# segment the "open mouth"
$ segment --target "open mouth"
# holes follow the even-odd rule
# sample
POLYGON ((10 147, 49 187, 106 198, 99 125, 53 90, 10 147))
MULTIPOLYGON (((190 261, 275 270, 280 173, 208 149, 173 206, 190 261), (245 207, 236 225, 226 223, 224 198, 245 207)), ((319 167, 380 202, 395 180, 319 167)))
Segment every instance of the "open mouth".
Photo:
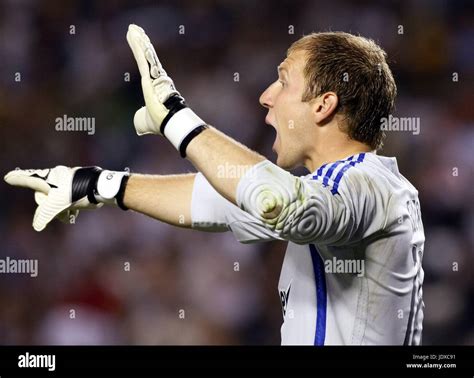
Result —
POLYGON ((278 153, 277 149, 280 141, 279 138, 278 132, 276 132, 276 134, 274 142, 272 147, 272 151, 275 153, 278 153))
POLYGON ((272 147, 272 151, 275 153, 277 153, 277 148, 280 142, 278 132, 276 128, 272 123, 270 120, 268 114, 265 118, 265 124, 266 124, 272 127, 275 131, 276 135, 275 134, 275 139, 272 147))

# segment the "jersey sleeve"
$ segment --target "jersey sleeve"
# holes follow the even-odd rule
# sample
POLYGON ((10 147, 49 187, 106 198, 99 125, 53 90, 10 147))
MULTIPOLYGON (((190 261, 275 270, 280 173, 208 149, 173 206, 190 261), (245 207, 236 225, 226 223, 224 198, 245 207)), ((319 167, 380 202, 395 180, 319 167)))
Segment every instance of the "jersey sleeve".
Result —
POLYGON ((220 232, 231 231, 239 242, 246 243, 273 240, 277 239, 282 241, 282 238, 263 222, 257 219, 250 214, 242 210, 219 194, 201 173, 197 173, 195 178, 192 195, 191 206, 192 228, 203 231, 214 232, 220 232))
MULTIPOLYGON (((374 186, 366 172, 357 168, 355 162, 346 163, 334 180, 320 180, 313 176, 303 178, 294 176, 266 160, 253 166, 240 181, 237 190, 237 202, 238 206, 262 222, 281 238, 299 244, 314 243, 332 245, 342 245, 362 239, 369 229, 374 227, 376 221, 375 212, 375 196, 374 186)), ((379 222, 375 227, 381 227, 383 222, 379 222)))

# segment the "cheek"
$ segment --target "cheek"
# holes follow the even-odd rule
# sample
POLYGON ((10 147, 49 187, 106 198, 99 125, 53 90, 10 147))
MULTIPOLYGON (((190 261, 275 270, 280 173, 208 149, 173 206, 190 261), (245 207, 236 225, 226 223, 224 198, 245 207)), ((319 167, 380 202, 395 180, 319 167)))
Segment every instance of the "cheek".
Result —
POLYGON ((277 101, 275 101, 275 113, 277 120, 278 125, 282 132, 290 127, 291 127, 291 123, 294 122, 295 116, 294 112, 296 107, 296 103, 292 97, 283 91, 278 97, 277 101))
POLYGON ((289 100, 282 102, 278 109, 276 113, 277 121, 280 130, 284 133, 291 133, 301 126, 302 120, 305 116, 302 116, 301 108, 301 104, 294 101, 289 100))

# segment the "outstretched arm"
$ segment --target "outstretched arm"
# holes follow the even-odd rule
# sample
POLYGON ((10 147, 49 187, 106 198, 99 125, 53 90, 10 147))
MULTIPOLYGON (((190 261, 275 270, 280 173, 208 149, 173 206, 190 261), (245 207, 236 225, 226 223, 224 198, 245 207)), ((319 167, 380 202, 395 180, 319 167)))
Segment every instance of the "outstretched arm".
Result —
POLYGON ((192 227, 191 210, 194 181, 197 174, 169 175, 165 176, 134 174, 129 176, 127 172, 118 172, 103 170, 98 167, 74 167, 58 166, 52 169, 26 170, 15 169, 6 174, 4 179, 8 184, 33 190, 35 200, 38 205, 33 218, 33 226, 36 231, 41 231, 55 218, 67 223, 75 222, 80 210, 100 208, 105 204, 118 206, 134 210, 156 219, 176 226, 188 228, 192 227))
POLYGON ((176 226, 188 228, 192 227, 191 212, 191 205, 193 185, 196 174, 168 175, 164 176, 156 175, 152 175, 132 174, 129 179, 125 190, 123 202, 125 206, 132 210, 139 212, 153 218, 167 223, 176 226))

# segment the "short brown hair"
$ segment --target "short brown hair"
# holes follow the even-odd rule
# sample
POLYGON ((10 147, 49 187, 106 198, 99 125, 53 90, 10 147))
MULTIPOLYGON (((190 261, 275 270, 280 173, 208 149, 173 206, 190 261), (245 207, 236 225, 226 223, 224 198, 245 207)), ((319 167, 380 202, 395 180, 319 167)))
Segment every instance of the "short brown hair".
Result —
POLYGON ((292 44, 288 51, 288 55, 294 51, 304 51, 308 54, 304 72, 307 87, 303 95, 302 101, 309 101, 326 92, 332 91, 337 94, 339 102, 336 112, 341 112, 346 116, 347 126, 345 130, 352 139, 365 143, 375 150, 382 147, 385 134, 381 127, 381 118, 386 117, 393 111, 396 94, 396 85, 392 74, 386 60, 386 53, 372 40, 342 32, 326 32, 324 33, 313 33, 302 38, 292 44))

